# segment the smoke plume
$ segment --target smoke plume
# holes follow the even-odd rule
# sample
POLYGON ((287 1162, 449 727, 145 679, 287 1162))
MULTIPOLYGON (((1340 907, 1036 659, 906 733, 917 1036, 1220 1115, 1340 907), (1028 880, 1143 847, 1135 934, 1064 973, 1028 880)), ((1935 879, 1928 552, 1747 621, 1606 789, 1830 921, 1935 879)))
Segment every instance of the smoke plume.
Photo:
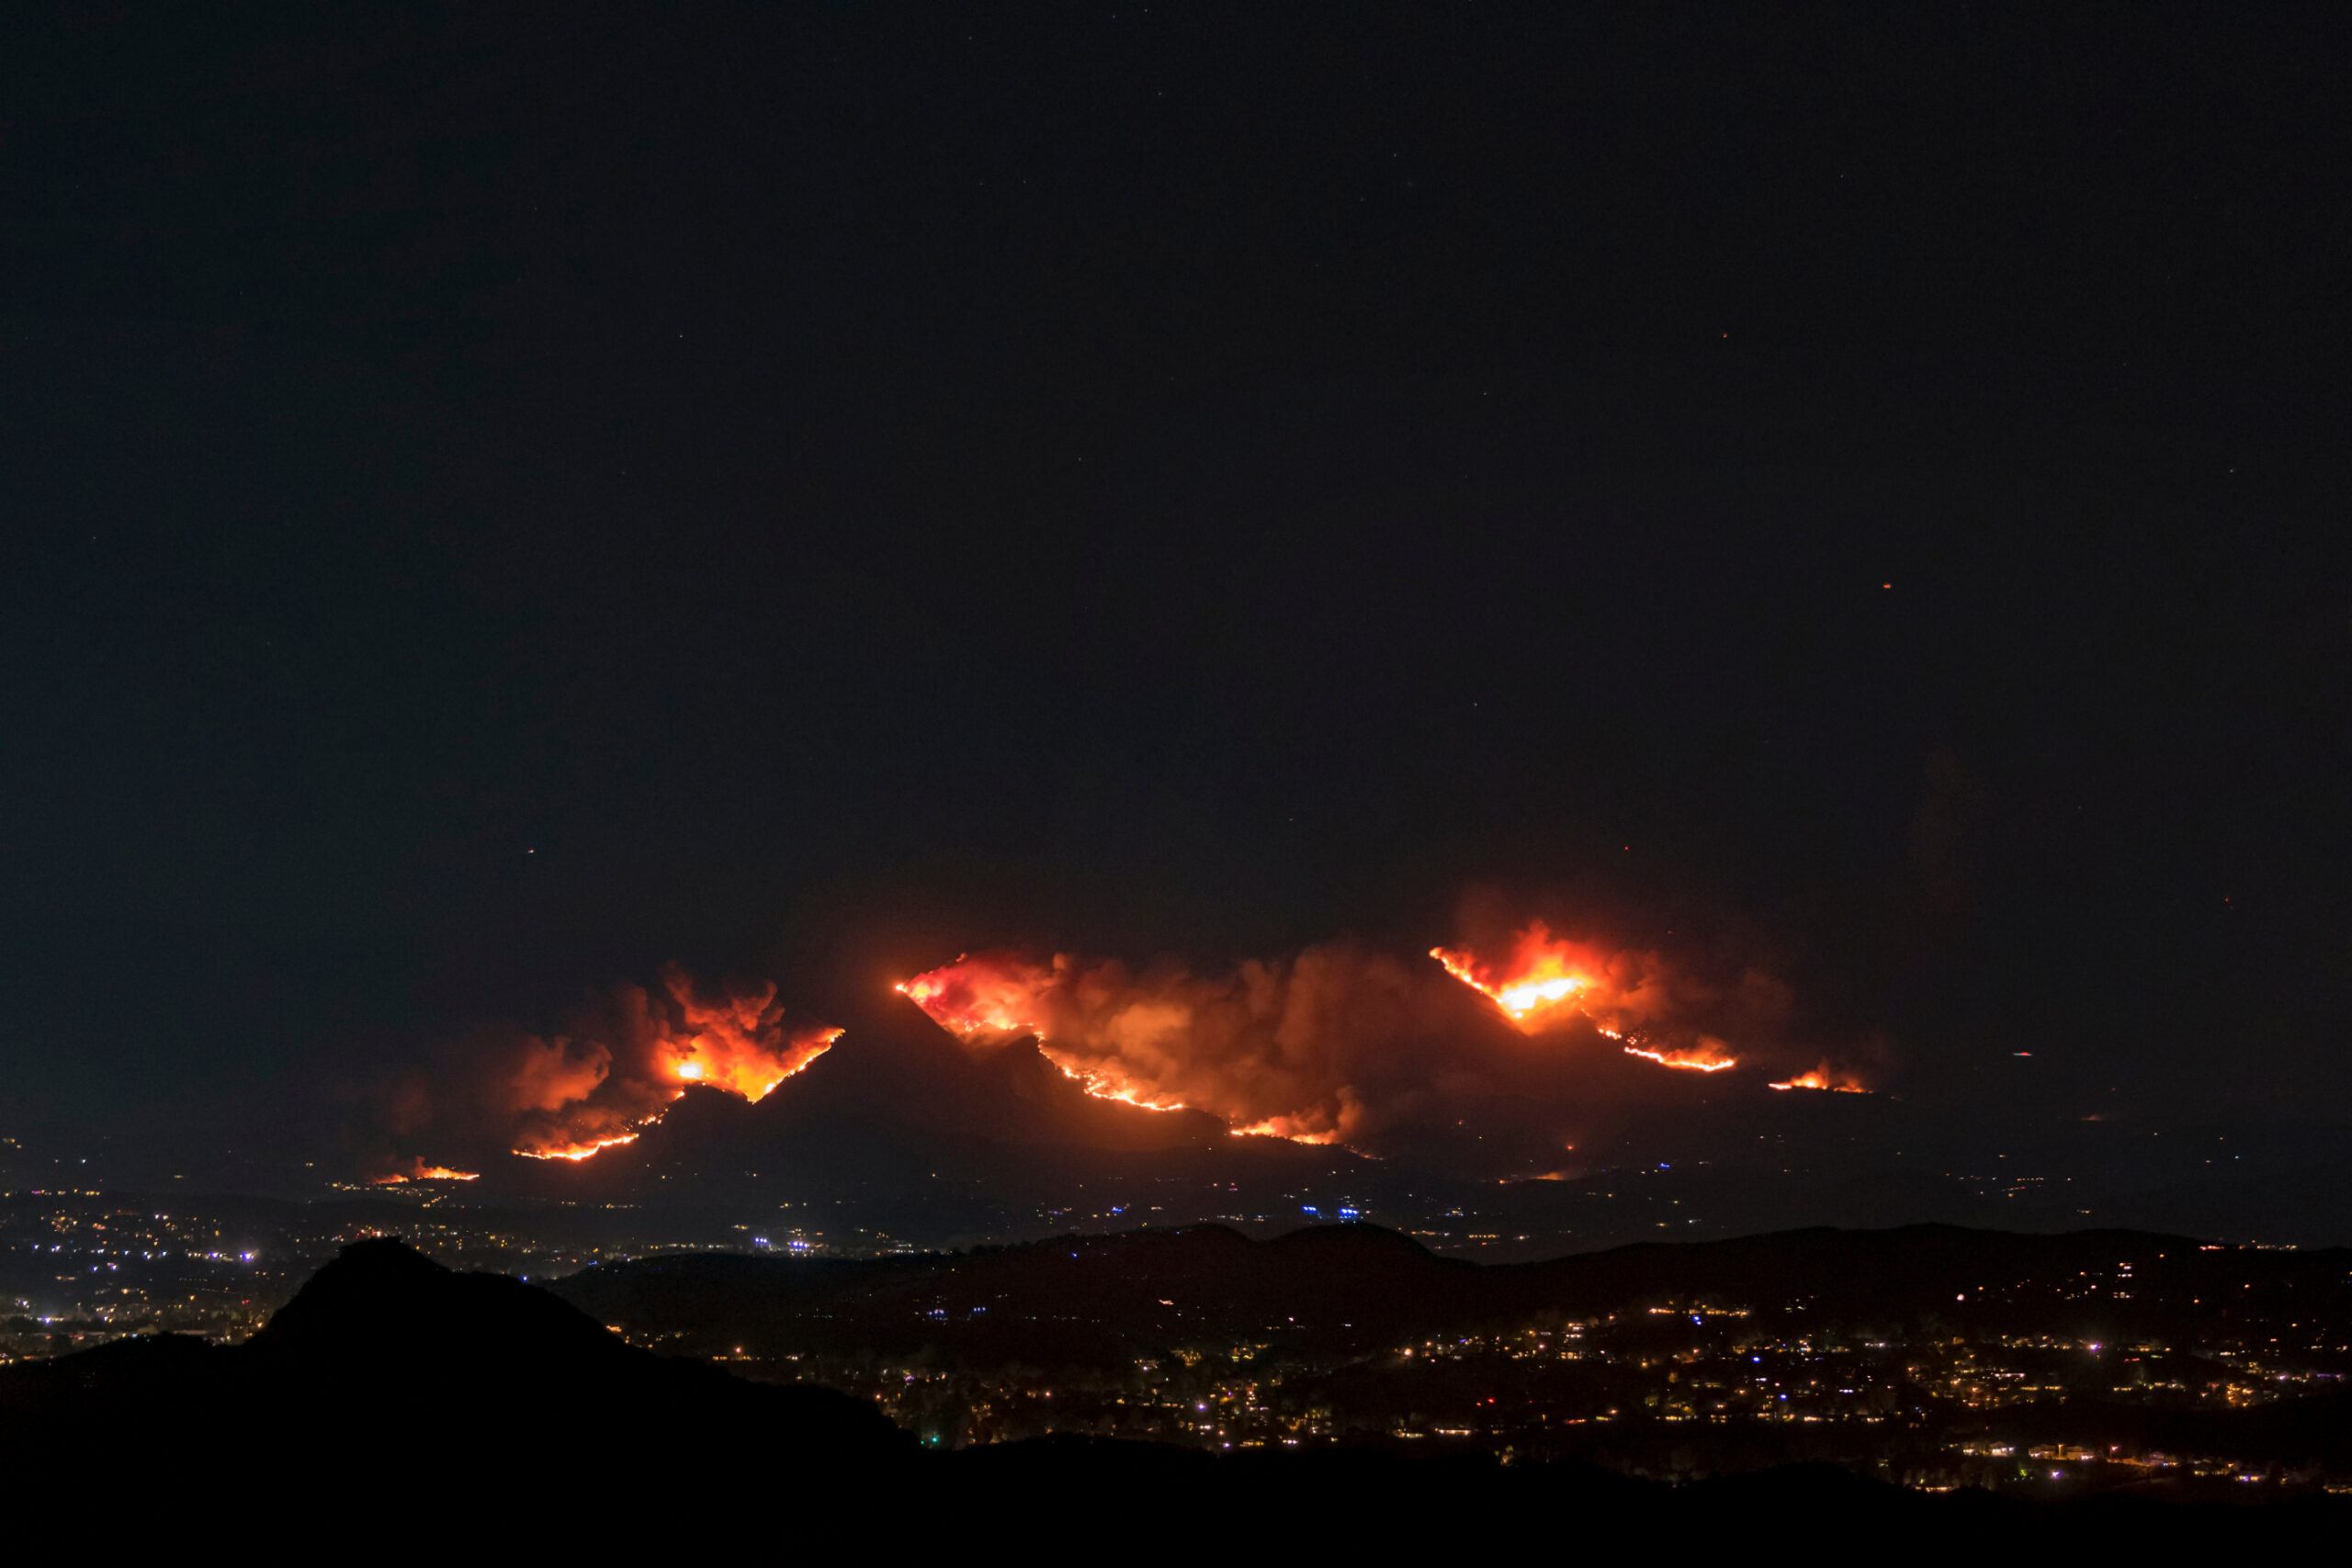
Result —
POLYGON ((1138 972, 1117 961, 1000 952, 968 955, 899 987, 976 1051, 1034 1033, 1046 1055, 1094 1093, 1152 1106, 1187 1106, 1215 1112, 1240 1131, 1347 1145, 1371 1153, 1448 1135, 1555 1150, 1597 1100, 1622 1091, 1626 1070, 1689 1069, 1705 1075, 1785 1057, 1781 1037, 1792 1008, 1786 988, 1754 970, 1713 982, 1682 971, 1656 953, 1559 939, 1537 922, 1487 948, 1442 949, 1414 959, 1340 942, 1315 945, 1286 960, 1251 961, 1217 975, 1167 962, 1138 972))
MULTIPOLYGON (((659 991, 626 983, 589 998, 565 1032, 544 1034, 483 1030, 454 1043, 446 1070, 428 1080, 412 1074, 384 1086, 377 1098, 385 1132, 401 1146, 501 1147, 533 1157, 578 1159, 632 1138, 691 1085, 705 1085, 756 1101, 829 1048, 841 1031, 788 1016, 772 984, 709 991, 674 964, 663 971, 659 991)), ((405 1155, 375 1162, 385 1174, 410 1174, 425 1168, 421 1158, 405 1155)))

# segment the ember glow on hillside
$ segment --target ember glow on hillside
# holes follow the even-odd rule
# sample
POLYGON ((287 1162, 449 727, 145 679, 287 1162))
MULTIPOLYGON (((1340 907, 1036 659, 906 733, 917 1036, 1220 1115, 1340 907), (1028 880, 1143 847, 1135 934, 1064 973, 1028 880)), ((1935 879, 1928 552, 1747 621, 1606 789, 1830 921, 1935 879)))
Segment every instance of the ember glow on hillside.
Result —
MULTIPOLYGON (((1560 936, 1530 920, 1420 957, 1338 941, 1205 973, 1169 958, 1145 968, 1069 953, 976 953, 901 980, 894 987, 978 1058, 1031 1049, 1088 1096, 1148 1111, 1206 1113, 1233 1134, 1406 1156, 1435 1150, 1470 1168, 1524 1169, 1574 1142, 1598 1107, 1660 1067, 1660 1079, 1725 1074, 1749 1057, 1797 1068, 1773 1030, 1789 1009, 1786 990, 1751 969, 1708 980, 1653 952, 1560 936)), ((457 1083, 412 1085, 400 1104, 399 1143, 445 1155, 492 1145, 530 1159, 579 1162, 634 1142, 694 1087, 760 1101, 843 1038, 842 1029, 789 1016, 773 984, 710 989, 673 964, 657 990, 625 985, 594 995, 566 1033, 484 1035, 466 1045, 457 1083)), ((410 1181, 456 1176, 413 1157, 374 1168, 410 1181)), ((1792 1087, 1849 1087, 1826 1067, 1789 1081, 1792 1087)))
POLYGON ((1037 1036, 1045 1055, 1091 1095, 1154 1110, 1184 1110, 1184 1102, 1170 1098, 1118 1063, 1069 1049, 1054 1025, 1057 987, 1072 970, 1071 960, 1059 956, 1049 968, 1011 954, 961 955, 955 964, 921 975, 894 987, 968 1045, 1001 1043, 1026 1035, 1037 1036))
POLYGON ((1524 1033, 1540 1034, 1580 1016, 1604 1035, 1620 1042, 1625 1054, 1668 1067, 1713 1073, 1737 1065, 1726 1041, 1707 1032, 1668 1042, 1657 1034, 1678 993, 1690 987, 1677 985, 1656 954, 1626 951, 1614 953, 1555 937, 1540 919, 1515 933, 1501 959, 1487 959, 1469 951, 1436 947, 1430 953, 1448 974, 1488 997, 1524 1033))
POLYGON ((1825 1064, 1788 1080, 1771 1082, 1768 1087, 1775 1090, 1806 1090, 1859 1093, 1868 1092, 1866 1087, 1849 1073, 1825 1064))
MULTIPOLYGON (((445 1072, 434 1077, 413 1075, 378 1086, 385 1143, 442 1154, 502 1148, 533 1159, 579 1161, 632 1141, 693 1086, 758 1101, 831 1048, 842 1031, 786 1011, 771 983, 709 988, 673 964, 663 970, 659 991, 625 984, 589 996, 567 1030, 542 1035, 488 1027, 447 1043, 445 1072)), ((468 1173, 387 1149, 372 1164, 379 1182, 471 1179, 468 1173)))
POLYGON ((894 987, 967 1043, 991 1037, 1010 1038, 1045 1032, 1045 997, 1054 981, 1051 972, 1012 958, 985 956, 977 962, 966 953, 951 964, 915 976, 894 987))
POLYGON ((1116 961, 998 952, 967 954, 896 987, 975 1052, 988 1053, 1031 1035, 1044 1055, 1091 1094, 1153 1108, 1210 1111, 1238 1133, 1345 1145, 1367 1152, 1457 1136, 1493 1146, 1538 1127, 1571 1128, 1595 1096, 1609 1093, 1603 1075, 1579 1066, 1601 1041, 1654 1066, 1698 1074, 1723 1073, 1738 1064, 1728 1039, 1769 1029, 1787 1009, 1786 990, 1751 971, 1732 984, 1702 984, 1653 953, 1557 938, 1542 922, 1529 922, 1487 952, 1476 943, 1433 950, 1434 964, 1337 942, 1315 945, 1288 959, 1247 961, 1226 974, 1201 974, 1170 960, 1140 972, 1116 961))
POLYGON ((513 1152, 526 1157, 540 1159, 557 1159, 574 1162, 588 1159, 606 1148, 634 1144, 639 1134, 636 1131, 611 1136, 536 1148, 526 1147, 518 1148, 513 1152))
POLYGON ((1309 949, 1290 962, 1249 962, 1228 975, 1207 976, 1168 964, 1137 974, 1115 960, 1093 961, 1065 953, 1046 962, 1005 952, 969 954, 897 987, 975 1051, 989 1051, 1024 1035, 1036 1037, 1041 1053, 1091 1094, 1156 1110, 1200 1109, 1221 1118, 1236 1132, 1321 1144, 1347 1140, 1371 1115, 1361 1070, 1398 1054, 1394 1035, 1410 1009, 1397 1004, 1414 991, 1412 977, 1391 961, 1337 946, 1309 949))
POLYGON ((1594 956, 1552 939, 1545 925, 1538 920, 1521 933, 1510 958, 1500 964, 1487 963, 1471 953, 1434 946, 1430 953, 1452 976, 1492 998, 1508 1016, 1531 1032, 1565 1011, 1580 1011, 1577 998, 1593 988, 1594 956))
POLYGON ((1626 1054, 1669 1067, 1707 1072, 1722 1071, 1736 1066, 1735 1059, 1721 1054, 1725 1047, 1723 1042, 1710 1037, 1702 1037, 1698 1046, 1688 1050, 1654 1050, 1634 1045, 1623 1046, 1626 1054))
POLYGON ((629 1142, 689 1087, 701 1084, 756 1102, 831 1047, 842 1031, 820 1024, 788 1029, 773 983, 712 997, 678 965, 664 970, 662 996, 622 986, 598 1012, 582 1021, 581 1035, 526 1040, 510 1084, 528 1114, 514 1152, 530 1157, 577 1160, 629 1142))
POLYGON ((380 1174, 370 1179, 376 1185, 395 1185, 424 1181, 472 1181, 479 1179, 479 1173, 462 1171, 441 1166, 429 1166, 421 1161, 413 1161, 408 1168, 380 1174))

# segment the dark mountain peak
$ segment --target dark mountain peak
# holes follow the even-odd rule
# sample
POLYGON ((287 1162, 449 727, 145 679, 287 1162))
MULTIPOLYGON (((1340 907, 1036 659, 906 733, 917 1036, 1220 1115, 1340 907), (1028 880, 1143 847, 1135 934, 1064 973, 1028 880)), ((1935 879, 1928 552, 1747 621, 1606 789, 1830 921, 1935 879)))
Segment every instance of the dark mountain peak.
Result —
POLYGON ((1476 1267, 1462 1260, 1441 1258, 1415 1238, 1381 1225, 1359 1221, 1299 1229, 1274 1238, 1265 1245, 1289 1255, 1310 1255, 1320 1258, 1406 1260, 1447 1268, 1476 1267))
POLYGON ((1225 1122, 1202 1111, 1160 1111, 1092 1094, 1046 1056, 1034 1036, 979 1051, 969 1050, 911 1002, 892 995, 855 1010, 838 1045, 761 1102, 760 1124, 772 1130, 800 1129, 812 1120, 982 1138, 1001 1144, 1136 1150, 1206 1145, 1225 1139, 1225 1122))
POLYGON ((385 1371, 433 1367, 437 1374, 490 1359, 503 1359, 509 1367, 549 1367, 558 1361, 606 1360, 628 1348, 586 1315, 553 1295, 505 1276, 456 1272, 430 1259, 398 1237, 381 1236, 353 1243, 317 1272, 250 1342, 251 1353, 266 1361, 295 1360, 309 1364, 353 1362, 385 1371))
POLYGON ((395 1237, 350 1244, 246 1345, 230 1349, 168 1337, 125 1342, 28 1367, 0 1368, 0 1471, 73 1478, 91 1455, 119 1449, 126 1431, 172 1459, 165 1479, 198 1498, 271 1474, 296 1497, 348 1483, 353 1463, 393 1469, 416 1483, 471 1477, 522 1495, 578 1483, 579 1434, 594 1427, 637 1444, 662 1441, 662 1433, 692 1432, 700 1482, 734 1488, 770 1483, 780 1474, 827 1476, 831 1484, 888 1483, 915 1444, 871 1403, 823 1388, 753 1385, 704 1361, 664 1358, 628 1344, 571 1304, 518 1279, 447 1269, 395 1237))
POLYGON ((710 1144, 736 1135, 749 1124, 751 1102, 726 1089, 702 1084, 687 1085, 662 1115, 658 1125, 672 1139, 710 1144))
POLYGON ((450 1275, 452 1270, 428 1258, 397 1235, 373 1235, 345 1245, 334 1259, 313 1275, 295 1300, 345 1291, 429 1288, 424 1282, 450 1275))

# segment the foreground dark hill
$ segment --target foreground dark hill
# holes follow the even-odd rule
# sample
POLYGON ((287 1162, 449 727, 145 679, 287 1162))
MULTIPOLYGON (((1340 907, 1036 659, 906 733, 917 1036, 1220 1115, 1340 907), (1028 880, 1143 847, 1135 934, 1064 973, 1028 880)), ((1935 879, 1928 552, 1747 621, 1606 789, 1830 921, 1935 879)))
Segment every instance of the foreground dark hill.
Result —
POLYGON ((435 1456, 455 1469, 491 1463, 521 1478, 575 1463, 578 1435, 597 1430, 621 1454, 648 1449, 664 1430, 692 1429, 709 1449, 704 1465, 717 1474, 885 1463, 911 1443, 870 1404, 819 1389, 752 1385, 699 1362, 664 1359, 629 1346, 561 1299, 505 1276, 453 1273, 394 1239, 356 1242, 322 1269, 246 1344, 227 1348, 172 1336, 128 1340, 54 1360, 0 1369, 0 1466, 20 1473, 74 1472, 98 1456, 121 1456, 128 1441, 173 1476, 201 1482, 254 1467, 300 1476, 401 1454, 435 1456))
MULTIPOLYGON (((71 1520, 110 1541, 182 1539, 208 1519, 246 1531, 301 1526, 339 1554, 411 1554, 461 1540, 675 1551, 760 1520, 797 1539, 960 1548, 1009 1523, 1040 1543, 1064 1540, 1157 1560, 1212 1540, 1286 1539, 1306 1529, 1320 1551, 1458 1550, 1471 1530, 1635 1530, 1693 1545, 1788 1541, 2098 1541, 2226 1537, 2239 1546, 2343 1522, 2335 1498, 2310 1498, 2253 1512, 2111 1498, 2047 1506, 1980 1493, 1932 1496, 1814 1464, 1668 1485, 1574 1461, 1510 1463, 1491 1455, 1417 1456, 1360 1448, 1218 1455, 1160 1444, 1057 1438, 929 1454, 865 1402, 813 1387, 748 1383, 705 1361, 636 1349, 555 1294, 500 1276, 452 1273, 393 1239, 352 1245, 248 1343, 231 1349, 168 1336, 0 1370, 0 1502, 18 1528, 71 1520), (1192 1530, 1138 1536, 1173 1507, 1186 1511, 1192 1530)), ((1532 1276, 1440 1261, 1401 1238, 1358 1229, 1311 1233, 1264 1247, 1215 1231, 1150 1237, 1096 1259, 1139 1289, 1180 1291, 1197 1311, 1393 1314, 1479 1280, 1532 1276)), ((1069 1286, 1048 1248, 978 1260, 1004 1285, 1069 1286)), ((689 1275, 673 1269, 634 1273, 671 1294, 689 1275)), ((896 1268, 900 1288, 940 1260, 896 1268)), ((1065 1325, 1096 1303, 1066 1297, 1065 1325)), ((819 1269, 838 1292, 850 1275, 819 1269)), ((598 1271, 598 1290, 631 1271, 598 1271)))

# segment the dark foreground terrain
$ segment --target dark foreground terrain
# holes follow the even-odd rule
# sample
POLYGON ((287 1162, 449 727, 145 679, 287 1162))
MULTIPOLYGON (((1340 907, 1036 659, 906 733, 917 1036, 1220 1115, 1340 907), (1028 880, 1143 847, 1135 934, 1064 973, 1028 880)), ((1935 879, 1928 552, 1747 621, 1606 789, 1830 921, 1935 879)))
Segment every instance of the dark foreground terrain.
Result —
POLYGON ((1342 1446, 1484 1453, 1497 1461, 1581 1461, 1626 1473, 1682 1480, 1818 1461, 1916 1488, 1990 1487, 2043 1495, 2116 1489, 2249 1499, 2352 1483, 2352 1253, 2227 1247, 2181 1237, 2109 1230, 2037 1236, 1924 1224, 1872 1233, 1819 1229, 1711 1243, 1645 1245, 1525 1265, 1476 1266, 1371 1225, 1352 1224, 1255 1241, 1219 1226, 1133 1233, 930 1257, 852 1262, 695 1254, 594 1266, 549 1287, 639 1344, 726 1362, 743 1374, 869 1396, 929 1444, 955 1447, 1057 1434, 1142 1438, 1225 1451, 1342 1446))
MULTIPOLYGON (((1468 1542, 1495 1529, 1645 1530, 1663 1540, 1739 1540, 1879 1551, 1906 1541, 2214 1533, 2241 1540, 2352 1519, 2352 1506, 2319 1486, 2246 1488, 2235 1502, 2165 1500, 2117 1492, 2063 1498, 1902 1486, 1826 1464, 1787 1464, 1669 1481, 1611 1467, 1606 1442, 1587 1455, 1363 1441, 1233 1449, 1063 1434, 952 1448, 892 1423, 872 1404, 827 1388, 749 1381, 702 1357, 665 1356, 627 1341, 554 1293, 502 1276, 455 1273, 388 1237, 350 1246, 246 1343, 225 1347, 164 1335, 0 1371, 0 1501, 16 1519, 70 1511, 106 1540, 149 1529, 179 1535, 383 1517, 386 1551, 422 1520, 445 1542, 486 1530, 588 1549, 625 1539, 682 1539, 722 1528, 825 1533, 943 1551, 984 1530, 1071 1551, 1324 1550, 1468 1542)), ((1332 1292, 1379 1282, 1350 1249, 1397 1247, 1396 1238, 1326 1235, 1317 1270, 1332 1292)))

